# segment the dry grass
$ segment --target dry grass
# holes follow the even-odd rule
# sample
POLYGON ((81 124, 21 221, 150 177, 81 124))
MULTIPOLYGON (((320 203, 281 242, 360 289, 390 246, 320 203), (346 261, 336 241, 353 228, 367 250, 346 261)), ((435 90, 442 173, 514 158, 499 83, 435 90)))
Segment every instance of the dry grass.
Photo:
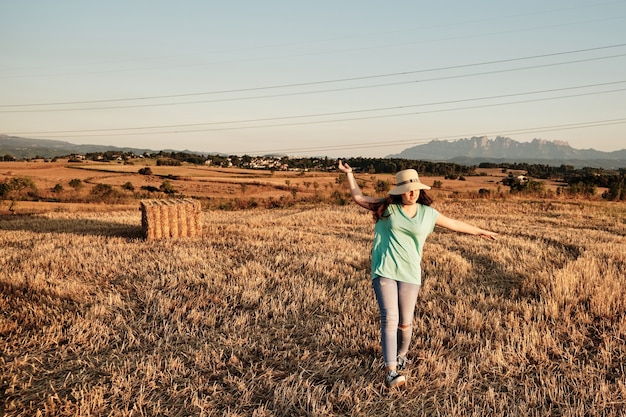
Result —
MULTIPOLYGON (((63 161, 57 162, 0 162, 0 183, 17 177, 31 178, 38 188, 39 196, 60 199, 65 202, 85 200, 94 186, 100 184, 108 185, 132 199, 132 193, 122 190, 124 184, 131 183, 139 194, 142 187, 153 187, 158 189, 165 179, 169 180, 178 196, 211 199, 255 198, 260 199, 287 197, 292 197, 291 189, 297 189, 300 196, 313 195, 317 192, 329 194, 336 181, 337 173, 280 171, 252 170, 187 165, 179 166, 149 166, 154 175, 142 175, 137 172, 146 165, 127 165, 116 163, 85 162, 78 164, 69 164, 63 161), (84 186, 79 190, 74 190, 68 183, 73 179, 80 179, 84 186), (50 190, 57 184, 63 185, 64 189, 61 193, 55 193, 50 190), (310 185, 304 183, 317 183, 317 189, 310 185)), ((17 206, 17 211, 21 213, 31 212, 21 200, 17 206)), ((342 192, 346 188, 341 186, 342 192)))
POLYGON ((0 373, 0 413, 9 416, 216 416, 444 415, 449 416, 617 416, 626 413, 626 237, 626 206, 609 203, 441 201, 435 206, 447 214, 499 231, 502 237, 494 243, 437 229, 427 244, 424 257, 425 283, 418 305, 408 387, 390 392, 383 388, 377 309, 369 277, 369 252, 373 225, 369 214, 354 206, 301 208, 288 210, 204 211, 202 237, 144 242, 139 210, 105 213, 80 212, 1 217, 0 222, 0 373))

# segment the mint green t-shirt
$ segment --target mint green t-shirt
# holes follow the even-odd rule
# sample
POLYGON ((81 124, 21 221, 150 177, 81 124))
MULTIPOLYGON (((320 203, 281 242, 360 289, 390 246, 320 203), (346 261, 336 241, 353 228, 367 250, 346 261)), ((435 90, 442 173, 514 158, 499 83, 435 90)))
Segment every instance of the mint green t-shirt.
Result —
POLYGON ((398 204, 391 204, 386 213, 389 217, 378 220, 375 225, 372 253, 372 277, 376 278, 378 276, 410 283, 421 284, 421 259, 426 238, 433 231, 439 212, 429 206, 419 204, 416 214, 413 218, 409 218, 398 204))

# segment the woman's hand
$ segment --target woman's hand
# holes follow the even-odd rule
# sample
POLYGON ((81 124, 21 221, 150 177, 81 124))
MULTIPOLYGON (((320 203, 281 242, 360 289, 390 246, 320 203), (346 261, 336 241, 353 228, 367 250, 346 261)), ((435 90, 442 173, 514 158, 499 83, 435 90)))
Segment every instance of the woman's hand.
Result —
POLYGON ((479 237, 489 240, 496 240, 496 239, 498 235, 497 233, 481 229, 481 230, 478 234, 479 237))
POLYGON ((347 174, 352 172, 352 168, 346 163, 343 163, 342 160, 338 160, 338 169, 343 172, 347 174))

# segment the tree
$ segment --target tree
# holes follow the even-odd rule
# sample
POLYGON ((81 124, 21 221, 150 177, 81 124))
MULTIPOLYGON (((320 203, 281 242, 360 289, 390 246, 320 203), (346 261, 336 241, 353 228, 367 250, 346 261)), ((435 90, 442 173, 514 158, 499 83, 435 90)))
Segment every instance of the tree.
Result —
MULTIPOLYGON (((510 185, 511 191, 513 193, 531 193, 540 194, 545 192, 545 183, 541 181, 537 181, 533 179, 529 179, 521 180, 516 178, 504 185, 510 185)), ((502 183, 505 183, 504 179, 502 183)))
POLYGON ((567 190, 570 195, 577 195, 592 196, 596 194, 596 186, 592 183, 585 183, 581 181, 574 184, 570 184, 567 190))
POLYGON ((391 189, 389 181, 383 180, 378 180, 376 183, 375 187, 375 191, 380 194, 386 193, 391 189))
POLYGON ((340 173, 335 179, 335 183, 342 186, 343 184, 344 186, 347 182, 347 175, 344 173, 340 173))
POLYGON ((91 194, 95 196, 105 196, 111 193, 112 193, 113 189, 111 185, 107 184, 103 184, 99 183, 101 184, 97 184, 91 189, 91 194))
POLYGON ((626 191, 626 187, 624 185, 624 178, 622 177, 621 179, 611 182, 609 186, 607 191, 602 196, 607 199, 612 201, 619 200, 624 200, 624 196, 626 191))
POLYGON ((157 166, 180 166, 182 165, 181 161, 175 159, 169 158, 158 158, 156 162, 157 166))
POLYGON ((19 195, 23 193, 33 198, 37 198, 37 189, 36 185, 33 180, 29 177, 15 177, 5 182, 0 184, 0 197, 6 198, 11 194, 18 194, 13 196, 13 198, 19 198, 19 195))
POLYGON ((18 192, 23 190, 27 188, 31 188, 34 191, 38 190, 33 180, 29 177, 16 177, 10 179, 9 184, 12 190, 18 191, 18 192))
POLYGON ((83 187, 83 183, 82 182, 80 179, 75 178, 69 181, 69 185, 76 190, 77 190, 83 187))
POLYGON ((172 183, 168 180, 164 180, 160 186, 160 190, 166 193, 167 194, 173 194, 177 192, 174 188, 172 183))
POLYGON ((1 184, 0 182, 0 197, 2 197, 3 198, 7 196, 11 190, 11 189, 10 185, 6 182, 2 182, 1 184))

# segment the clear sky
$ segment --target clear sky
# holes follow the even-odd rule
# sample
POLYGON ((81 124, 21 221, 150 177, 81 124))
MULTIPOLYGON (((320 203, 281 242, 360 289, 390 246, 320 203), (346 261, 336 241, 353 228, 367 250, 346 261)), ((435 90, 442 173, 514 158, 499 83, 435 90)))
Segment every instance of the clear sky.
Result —
POLYGON ((506 136, 522 142, 538 139, 566 141, 575 148, 611 151, 626 148, 626 1, 579 0, 475 1, 269 0, 262 1, 160 0, 18 0, 0 0, 0 133, 24 137, 63 140, 73 143, 230 153, 384 157, 433 139, 452 140, 475 136, 506 136))

